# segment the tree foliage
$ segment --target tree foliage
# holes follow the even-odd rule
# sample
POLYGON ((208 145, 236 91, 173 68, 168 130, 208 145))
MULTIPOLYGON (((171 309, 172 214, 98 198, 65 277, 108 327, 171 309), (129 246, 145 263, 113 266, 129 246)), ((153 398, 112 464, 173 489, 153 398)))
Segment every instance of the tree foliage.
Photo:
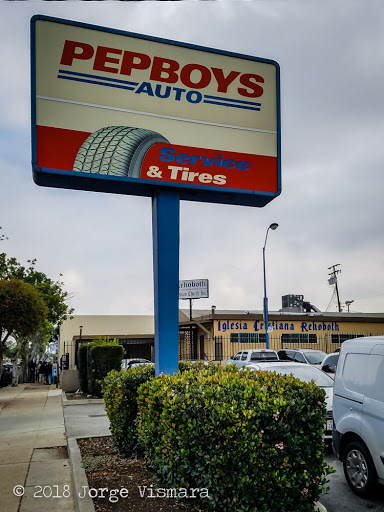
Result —
POLYGON ((48 309, 47 319, 52 325, 57 326, 61 324, 74 310, 67 305, 68 298, 68 292, 63 290, 64 283, 58 280, 54 281, 45 274, 35 269, 36 259, 28 260, 29 266, 25 267, 18 262, 15 257, 7 258, 6 253, 0 253, 0 278, 5 279, 15 278, 30 284, 34 286, 41 295, 48 309))
POLYGON ((15 352, 24 362, 37 355, 43 353, 47 344, 51 340, 57 340, 59 327, 64 320, 73 313, 73 309, 68 305, 69 293, 63 290, 64 283, 59 279, 55 281, 51 279, 44 273, 36 270, 36 259, 28 260, 28 266, 21 265, 14 256, 9 258, 5 253, 0 253, 0 279, 3 284, 3 294, 0 298, 0 314, 0 366, 2 359, 2 351, 7 340, 12 336, 16 342, 15 352), (5 283, 17 283, 19 291, 24 291, 19 297, 25 296, 24 301, 32 300, 32 295, 35 299, 35 303, 30 302, 28 307, 23 307, 22 300, 10 297, 6 298, 6 291, 10 293, 5 283), (5 300, 10 301, 7 309, 5 300), (35 313, 36 318, 32 320, 35 313))
POLYGON ((13 278, 8 280, 0 279, 0 327, 1 331, 0 354, 0 360, 2 360, 2 349, 10 335, 19 336, 26 336, 31 335, 36 332, 43 326, 48 314, 48 309, 41 295, 35 287, 18 279, 13 278))

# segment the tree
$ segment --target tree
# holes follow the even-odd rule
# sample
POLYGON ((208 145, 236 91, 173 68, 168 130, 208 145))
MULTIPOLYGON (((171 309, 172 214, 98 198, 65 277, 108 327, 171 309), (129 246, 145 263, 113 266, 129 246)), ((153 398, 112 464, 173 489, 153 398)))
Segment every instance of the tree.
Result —
POLYGON ((8 280, 0 279, 0 363, 2 366, 3 352, 4 346, 10 336, 27 336, 36 333, 39 329, 43 327, 48 314, 48 309, 43 298, 37 289, 33 285, 14 278, 8 280))
POLYGON ((66 318, 72 314, 73 310, 66 302, 69 298, 69 293, 63 290, 64 283, 59 280, 55 281, 47 277, 47 275, 35 269, 36 259, 28 260, 29 266, 27 267, 22 266, 14 257, 8 258, 5 253, 0 253, 0 278, 5 279, 15 278, 35 286, 42 296, 48 308, 47 320, 54 326, 59 326, 66 318))
POLYGON ((24 363, 38 354, 42 354, 48 342, 52 340, 57 340, 59 327, 64 320, 72 314, 73 310, 67 303, 69 296, 68 292, 63 290, 64 283, 59 280, 54 281, 45 274, 35 269, 36 259, 28 260, 29 265, 25 267, 18 262, 15 257, 7 258, 6 253, 0 253, 0 279, 8 280, 15 278, 33 286, 38 292, 42 298, 47 308, 46 321, 42 323, 36 332, 32 334, 14 333, 13 336, 16 341, 16 354, 21 358, 24 363))

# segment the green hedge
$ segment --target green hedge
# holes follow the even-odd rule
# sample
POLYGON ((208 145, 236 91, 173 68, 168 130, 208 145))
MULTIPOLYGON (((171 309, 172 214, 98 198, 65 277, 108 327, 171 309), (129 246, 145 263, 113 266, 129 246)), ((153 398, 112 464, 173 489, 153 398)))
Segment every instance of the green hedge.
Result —
POLYGON ((142 384, 155 376, 155 370, 153 366, 142 365, 125 371, 113 371, 108 374, 103 383, 102 388, 106 411, 110 421, 110 427, 112 435, 112 439, 122 455, 127 456, 134 456, 143 454, 142 450, 138 442, 137 421, 138 408, 137 403, 138 388, 142 384))
MULTIPOLYGON (((142 365, 125 371, 114 371, 108 374, 103 383, 102 387, 102 391, 105 403, 105 407, 110 421, 110 426, 113 440, 122 455, 127 456, 143 455, 143 450, 138 441, 137 422, 138 409, 137 404, 138 388, 145 382, 155 377, 155 368, 147 365, 142 365)), ((183 361, 179 363, 179 372, 188 371, 192 369, 213 373, 219 371, 219 365, 212 363, 206 365, 201 362, 193 362, 183 361)))
POLYGON ((325 407, 324 402, 325 392, 313 383, 305 383, 297 379, 268 372, 241 372, 221 368, 214 370, 189 370, 174 376, 165 375, 149 380, 140 386, 138 395, 139 417, 139 439, 144 449, 149 464, 157 474, 163 488, 208 489, 209 497, 201 502, 201 507, 218 512, 240 511, 249 512, 313 512, 314 506, 326 482, 326 476, 331 470, 324 461, 324 447, 323 438, 325 407))
POLYGON ((103 380, 111 370, 121 370, 121 363, 124 353, 124 349, 121 345, 113 344, 90 344, 88 347, 88 390, 93 395, 101 395, 102 391, 101 386, 103 380))
POLYGON ((77 355, 77 365, 79 373, 79 377, 80 387, 83 393, 88 393, 88 364, 87 360, 88 352, 88 344, 81 344, 78 350, 77 355))

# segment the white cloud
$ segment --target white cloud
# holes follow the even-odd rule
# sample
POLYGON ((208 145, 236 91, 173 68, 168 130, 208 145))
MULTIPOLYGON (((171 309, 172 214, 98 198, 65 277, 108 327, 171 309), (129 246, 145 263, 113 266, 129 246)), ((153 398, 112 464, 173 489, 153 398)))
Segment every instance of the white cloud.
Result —
POLYGON ((282 112, 282 194, 263 209, 183 202, 181 208, 180 279, 206 278, 210 280, 211 298, 195 301, 195 308, 215 306, 224 309, 261 309, 263 296, 262 251, 266 230, 271 222, 279 222, 279 229, 269 235, 267 250, 267 277, 269 302, 272 309, 281 308, 281 296, 290 293, 301 294, 321 309, 325 309, 332 295, 327 279, 329 265, 341 262, 340 290, 342 301, 355 299, 351 309, 369 312, 384 311, 383 232, 383 112, 382 89, 384 74, 379 57, 384 55, 384 4, 378 1, 296 2, 3 2, 0 6, 0 57, 4 74, 0 87, 0 224, 10 240, 1 243, 0 249, 22 261, 36 257, 40 269, 54 278, 63 272, 77 314, 153 313, 151 199, 145 198, 40 188, 33 183, 30 167, 29 104, 29 19, 33 14, 40 13, 274 59, 281 64, 282 112))

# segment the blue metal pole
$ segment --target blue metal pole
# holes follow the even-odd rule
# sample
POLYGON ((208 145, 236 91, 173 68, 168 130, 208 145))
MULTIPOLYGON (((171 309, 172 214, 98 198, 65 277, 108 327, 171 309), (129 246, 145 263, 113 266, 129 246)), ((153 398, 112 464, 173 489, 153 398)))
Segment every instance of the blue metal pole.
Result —
POLYGON ((178 371, 179 320, 179 231, 180 216, 179 211, 180 199, 177 193, 160 191, 152 199, 153 260, 154 288, 155 332, 155 374, 172 374, 178 371))
POLYGON ((266 288, 266 282, 265 259, 265 251, 267 240, 269 229, 275 230, 278 226, 278 224, 276 223, 271 223, 266 232, 265 242, 263 248, 263 263, 264 285, 264 321, 265 325, 266 343, 266 348, 269 349, 269 343, 268 322, 268 302, 266 288))
MULTIPOLYGON (((269 343, 268 322, 268 302, 266 290, 266 280, 265 259, 265 246, 264 244, 263 251, 263 265, 264 287, 264 303, 263 301, 264 309, 264 320, 265 326, 266 344, 266 348, 269 349, 269 343)), ((267 232, 268 234, 268 229, 267 232)))

